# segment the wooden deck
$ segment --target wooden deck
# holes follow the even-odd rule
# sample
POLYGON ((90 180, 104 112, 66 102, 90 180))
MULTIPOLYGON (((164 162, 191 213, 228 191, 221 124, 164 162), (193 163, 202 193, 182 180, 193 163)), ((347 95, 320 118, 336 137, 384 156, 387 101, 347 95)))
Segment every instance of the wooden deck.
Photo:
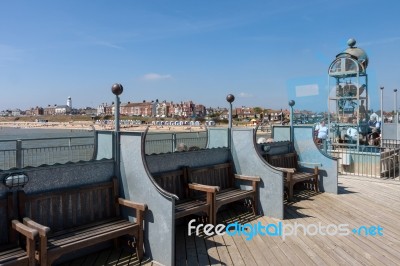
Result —
MULTIPOLYGON (((203 237, 187 236, 187 228, 183 226, 177 228, 176 265, 346 265, 400 265, 400 181, 395 181, 353 177, 339 177, 339 195, 305 191, 295 194, 294 201, 286 204, 284 224, 292 224, 296 223, 306 225, 312 224, 326 226, 330 224, 348 224, 350 229, 366 226, 380 225, 383 229, 383 236, 359 236, 352 233, 347 236, 323 236, 318 234, 313 236, 303 236, 302 231, 296 236, 289 236, 283 241, 281 237, 262 236, 258 235, 249 241, 245 240, 245 236, 219 236, 203 237)), ((139 265, 135 257, 124 251, 118 250, 108 250, 62 265, 139 265)), ((263 217, 256 217, 239 209, 233 209, 221 213, 219 222, 225 224, 237 221, 242 224, 247 223, 277 224, 280 220, 263 217)), ((154 262, 147 260, 141 265, 159 265, 154 262)))

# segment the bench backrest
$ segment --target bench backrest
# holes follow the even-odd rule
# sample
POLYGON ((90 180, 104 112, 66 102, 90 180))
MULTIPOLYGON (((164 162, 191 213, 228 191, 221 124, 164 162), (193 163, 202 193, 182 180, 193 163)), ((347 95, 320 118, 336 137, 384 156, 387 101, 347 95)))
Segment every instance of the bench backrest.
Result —
POLYGON ((287 168, 298 168, 298 162, 297 153, 293 152, 291 153, 276 155, 267 155, 266 159, 269 164, 276 167, 287 168))
POLYGON ((0 237, 0 245, 10 244, 10 240, 11 224, 11 218, 12 218, 10 213, 12 208, 13 208, 12 203, 12 194, 8 193, 6 197, 7 198, 0 199, 0 232, 1 230, 0 237))
POLYGON ((23 190, 18 192, 19 212, 20 218, 28 217, 43 225, 50 227, 53 232, 62 230, 113 217, 119 214, 119 210, 116 206, 116 198, 118 194, 117 180, 113 177, 113 181, 101 183, 75 188, 65 188, 47 192, 43 192, 35 194, 25 194, 23 190))
POLYGON ((183 168, 179 170, 178 170, 156 173, 152 174, 152 176, 159 186, 166 191, 176 195, 177 197, 178 195, 179 200, 183 200, 187 198, 188 196, 188 192, 187 179, 186 170, 187 169, 183 168))
POLYGON ((234 176, 232 167, 232 163, 228 162, 228 163, 219 164, 197 167, 193 168, 189 167, 187 168, 188 174, 188 181, 193 183, 197 183, 206 185, 219 186, 221 190, 233 187, 234 183, 234 176))

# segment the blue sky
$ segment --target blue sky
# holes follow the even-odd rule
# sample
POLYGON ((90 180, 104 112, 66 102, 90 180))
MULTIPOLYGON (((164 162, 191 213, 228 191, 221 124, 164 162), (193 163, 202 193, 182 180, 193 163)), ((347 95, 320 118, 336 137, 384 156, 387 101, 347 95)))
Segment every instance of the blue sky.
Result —
MULTIPOLYGON (((349 1, 304 0, 300 1, 273 0, 255 1, 190 0, 168 1, 101 0, 95 1, 62 0, 15 1, 0 1, 0 110, 65 104, 68 96, 72 97, 74 107, 96 106, 101 103, 115 100, 110 87, 117 81, 125 87, 120 101, 140 102, 158 99, 177 102, 189 100, 215 107, 227 106, 226 95, 231 93, 237 96, 233 106, 260 106, 266 108, 287 108, 289 98, 293 98, 292 84, 305 81, 311 84, 328 79, 326 70, 337 54, 347 48, 346 42, 351 37, 357 39, 357 46, 366 50, 369 57, 370 97, 373 109, 379 109, 379 86, 385 86, 384 109, 393 109, 393 88, 400 88, 400 30, 400 1, 353 0, 349 1)), ((296 107, 311 110, 327 110, 326 94, 321 91, 320 95, 311 101, 304 98, 296 98, 296 107)))

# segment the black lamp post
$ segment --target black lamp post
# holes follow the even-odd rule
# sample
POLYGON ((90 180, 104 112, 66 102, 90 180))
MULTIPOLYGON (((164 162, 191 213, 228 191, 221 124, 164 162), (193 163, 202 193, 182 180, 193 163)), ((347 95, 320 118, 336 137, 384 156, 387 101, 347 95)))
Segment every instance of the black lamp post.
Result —
POLYGON ((235 99, 234 95, 230 94, 228 94, 226 98, 226 99, 229 104, 229 112, 228 123, 229 121, 228 130, 228 148, 231 148, 231 141, 232 119, 232 103, 235 99))
MULTIPOLYGON (((398 120, 397 103, 397 89, 394 89, 394 113, 393 117, 394 116, 396 120, 396 141, 398 138, 398 120)), ((380 125, 380 129, 381 127, 382 129, 383 125, 384 120, 382 115, 380 125)))
POLYGON ((382 148, 383 140, 382 142, 383 132, 383 120, 384 122, 383 115, 383 93, 384 87, 380 87, 381 92, 380 99, 381 115, 381 121, 380 130, 381 136, 380 145, 382 148))
POLYGON ((111 87, 112 93, 116 96, 115 103, 114 118, 115 122, 114 143, 114 149, 115 167, 115 171, 116 176, 119 176, 120 170, 120 138, 119 134, 120 128, 120 114, 119 110, 120 106, 120 102, 119 95, 121 95, 123 91, 123 87, 120 83, 116 83, 111 87))
POLYGON ((290 113, 290 140, 293 144, 294 137, 293 139, 293 115, 294 117, 293 112, 293 106, 295 105, 295 101, 294 100, 290 100, 289 103, 290 108, 291 106, 290 113))

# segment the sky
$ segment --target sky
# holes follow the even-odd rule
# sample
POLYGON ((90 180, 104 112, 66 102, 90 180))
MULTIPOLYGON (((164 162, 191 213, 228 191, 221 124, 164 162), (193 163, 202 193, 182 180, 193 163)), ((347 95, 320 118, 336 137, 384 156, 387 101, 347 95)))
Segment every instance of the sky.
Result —
POLYGON ((353 0, 349 1, 299 0, 169 0, 102 0, 92 1, 70 0, 18 0, 8 1, 2 0, 0 6, 0 110, 19 108, 23 110, 36 106, 65 105, 69 95, 75 108, 95 107, 102 103, 110 103, 115 100, 110 87, 115 83, 121 83, 125 87, 120 102, 138 102, 155 100, 179 102, 191 100, 209 107, 229 107, 225 97, 229 94, 235 95, 234 107, 249 106, 277 109, 288 108, 288 101, 292 99, 296 102, 295 108, 316 111, 327 111, 328 67, 336 55, 347 48, 347 39, 352 38, 357 40, 356 46, 365 50, 369 57, 368 75, 369 97, 372 110, 380 109, 380 86, 384 87, 383 110, 394 110, 394 88, 400 88, 400 30, 400 1, 353 0), (318 93, 311 98, 299 97, 294 92, 295 86, 318 84, 318 93))

